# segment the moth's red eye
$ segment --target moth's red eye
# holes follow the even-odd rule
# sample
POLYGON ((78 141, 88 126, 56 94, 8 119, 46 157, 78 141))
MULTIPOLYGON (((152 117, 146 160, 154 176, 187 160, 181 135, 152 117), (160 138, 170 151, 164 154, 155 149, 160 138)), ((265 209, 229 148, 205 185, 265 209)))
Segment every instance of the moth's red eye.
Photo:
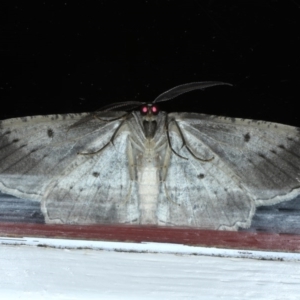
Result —
POLYGON ((152 114, 154 115, 158 114, 159 110, 157 106, 152 106, 151 109, 152 114))
POLYGON ((140 110, 142 115, 146 115, 148 112, 148 106, 142 106, 140 110))

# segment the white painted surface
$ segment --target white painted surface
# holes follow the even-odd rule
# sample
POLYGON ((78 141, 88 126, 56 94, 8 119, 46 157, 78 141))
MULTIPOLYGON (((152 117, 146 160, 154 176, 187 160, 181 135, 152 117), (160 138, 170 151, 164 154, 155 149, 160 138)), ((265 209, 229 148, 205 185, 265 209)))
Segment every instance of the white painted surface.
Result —
POLYGON ((0 237, 0 244, 17 245, 42 246, 46 246, 54 248, 72 249, 85 248, 96 250, 102 250, 123 252, 154 253, 160 253, 182 255, 198 255, 223 257, 242 258, 247 258, 269 260, 300 261, 300 253, 277 252, 231 249, 214 248, 191 246, 179 244, 146 242, 138 243, 113 242, 86 240, 60 239, 29 237, 18 238, 0 237))
POLYGON ((0 245, 0 299, 203 299, 207 300, 214 299, 275 299, 299 299, 300 291, 300 261, 270 261, 239 258, 233 258, 157 253, 138 253, 92 250, 93 249, 64 249, 19 245, 0 245))

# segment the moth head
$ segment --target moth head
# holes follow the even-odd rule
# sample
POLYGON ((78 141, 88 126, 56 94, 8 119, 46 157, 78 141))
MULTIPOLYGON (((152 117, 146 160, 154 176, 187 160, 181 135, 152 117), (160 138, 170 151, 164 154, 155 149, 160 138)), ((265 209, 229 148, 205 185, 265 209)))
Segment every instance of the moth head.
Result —
POLYGON ((158 115, 159 111, 159 109, 157 105, 152 103, 145 103, 147 104, 143 104, 140 108, 140 113, 144 118, 144 120, 150 121, 154 120, 156 115, 158 115))

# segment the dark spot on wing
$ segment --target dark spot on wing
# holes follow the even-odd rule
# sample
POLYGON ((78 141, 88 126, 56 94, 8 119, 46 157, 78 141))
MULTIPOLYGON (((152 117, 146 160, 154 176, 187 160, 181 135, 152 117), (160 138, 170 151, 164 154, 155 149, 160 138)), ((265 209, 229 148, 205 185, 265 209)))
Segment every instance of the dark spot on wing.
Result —
POLYGON ((99 177, 100 173, 98 172, 94 172, 91 174, 95 177, 99 177))
POLYGON ((199 205, 197 204, 196 203, 193 207, 193 210, 199 209, 199 205))
POLYGON ((262 153, 258 153, 258 156, 265 159, 266 158, 264 154, 262 153))
POLYGON ((73 189, 73 186, 70 186, 69 190, 70 188, 70 190, 73 189))
POLYGON ((33 149, 33 151, 32 149, 30 153, 33 153, 37 151, 39 149, 33 149))
POLYGON ((244 136, 244 141, 247 142, 251 139, 249 138, 251 138, 249 133, 246 133, 244 136))
POLYGON ((285 149, 285 146, 281 144, 277 146, 280 147, 278 148, 285 149))
POLYGON ((273 149, 272 149, 269 151, 275 154, 277 154, 277 152, 273 149))
POLYGON ((52 138, 54 136, 54 132, 50 127, 47 131, 47 134, 49 138, 52 138))
POLYGON ((84 191, 83 190, 83 188, 80 188, 80 192, 84 191))
POLYGON ((15 139, 11 142, 14 143, 20 142, 19 141, 19 139, 15 139))
POLYGON ((5 135, 11 134, 11 131, 8 131, 3 134, 5 135))
POLYGON ((202 173, 201 173, 197 176, 199 179, 202 179, 206 176, 202 173))

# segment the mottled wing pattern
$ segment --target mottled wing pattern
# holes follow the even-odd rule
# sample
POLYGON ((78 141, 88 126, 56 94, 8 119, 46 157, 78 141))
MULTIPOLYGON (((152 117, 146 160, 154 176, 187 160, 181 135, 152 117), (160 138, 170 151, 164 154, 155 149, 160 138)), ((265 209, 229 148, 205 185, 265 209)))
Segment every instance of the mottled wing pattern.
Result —
MULTIPOLYGON (((42 208, 47 223, 75 223, 80 219, 82 224, 86 223, 105 222, 111 223, 117 220, 121 222, 134 222, 138 216, 136 209, 137 205, 134 191, 136 187, 130 180, 128 172, 127 149, 127 142, 128 132, 124 127, 120 137, 114 145, 110 145, 100 152, 97 151, 109 141, 113 133, 120 123, 120 119, 110 122, 104 122, 96 118, 92 118, 86 114, 56 115, 30 117, 7 120, 0 123, 0 191, 25 199, 42 201, 42 208), (77 153, 96 152, 92 155, 82 155, 77 153), (120 207, 119 199, 125 199, 120 207), (81 122, 84 117, 85 121, 81 122)), ((119 117, 122 113, 111 113, 107 119, 119 117)))
POLYGON ((169 119, 174 119, 178 122, 185 139, 195 155, 200 158, 207 159, 214 157, 211 161, 204 162, 196 159, 182 146, 182 142, 174 124, 171 129, 172 143, 177 152, 189 159, 184 160, 172 154, 172 156, 165 184, 171 200, 177 204, 166 219, 172 223, 180 222, 180 210, 185 211, 190 223, 201 227, 237 229, 237 227, 249 227, 256 206, 265 205, 270 205, 295 198, 300 192, 300 136, 297 128, 284 125, 259 121, 236 119, 189 113, 169 113, 169 119))

